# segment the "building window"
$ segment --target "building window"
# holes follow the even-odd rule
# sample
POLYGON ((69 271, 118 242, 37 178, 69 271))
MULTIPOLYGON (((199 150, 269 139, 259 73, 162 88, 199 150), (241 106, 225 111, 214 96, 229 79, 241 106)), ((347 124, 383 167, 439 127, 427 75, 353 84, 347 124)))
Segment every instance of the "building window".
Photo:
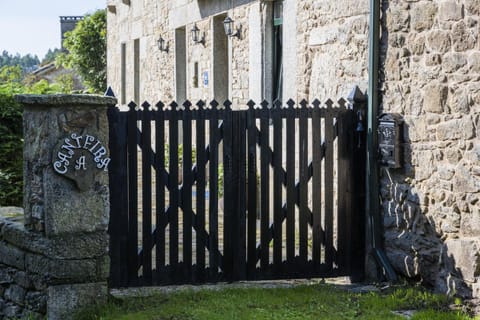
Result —
POLYGON ((140 43, 139 39, 135 39, 134 42, 134 84, 133 82, 134 90, 134 100, 138 105, 140 102, 140 43))
POLYGON ((126 103, 126 44, 122 42, 121 47, 121 87, 120 92, 121 90, 120 103, 123 105, 127 104, 126 103))
POLYGON ((277 100, 282 101, 283 72, 283 56, 282 51, 283 23, 283 5, 282 1, 277 1, 274 3, 273 14, 273 42, 272 46, 273 56, 273 100, 277 100))
POLYGON ((193 67, 193 86, 194 88, 198 88, 199 86, 199 69, 198 62, 194 62, 193 67))
POLYGON ((187 94, 187 70, 186 47, 186 30, 184 26, 175 30, 175 97, 176 101, 180 104, 186 100, 187 94))

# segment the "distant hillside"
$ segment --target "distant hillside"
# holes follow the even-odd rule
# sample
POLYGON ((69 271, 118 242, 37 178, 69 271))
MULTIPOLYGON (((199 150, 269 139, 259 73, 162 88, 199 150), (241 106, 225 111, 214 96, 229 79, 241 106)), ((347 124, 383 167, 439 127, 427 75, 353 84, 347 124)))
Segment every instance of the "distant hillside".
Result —
POLYGON ((5 49, 0 56, 0 68, 4 66, 14 66, 19 65, 22 69, 24 73, 29 73, 36 69, 41 62, 37 56, 33 56, 29 54, 22 56, 18 53, 14 55, 9 53, 5 49))

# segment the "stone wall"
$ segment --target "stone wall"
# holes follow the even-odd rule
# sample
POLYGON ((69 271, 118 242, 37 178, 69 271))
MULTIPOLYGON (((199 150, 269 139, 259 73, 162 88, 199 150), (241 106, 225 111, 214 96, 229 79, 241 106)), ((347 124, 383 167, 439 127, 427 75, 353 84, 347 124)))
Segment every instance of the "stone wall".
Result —
POLYGON ((4 318, 63 319, 70 319, 74 311, 83 306, 105 301, 108 294, 107 282, 110 263, 108 253, 109 240, 107 232, 110 206, 108 183, 108 136, 107 107, 117 104, 115 98, 83 95, 62 95, 40 96, 16 96, 24 106, 24 213, 12 208, 0 208, 0 318, 4 318))
POLYGON ((297 1, 297 64, 298 68, 297 75, 297 94, 300 99, 306 98, 312 101, 315 97, 321 100, 345 98, 356 85, 365 90, 368 84, 368 22, 369 12, 368 1, 297 1))
POLYGON ((480 139, 480 0, 444 0, 422 1, 383 1, 382 64, 383 111, 399 113, 404 116, 404 169, 384 170, 381 183, 382 203, 385 215, 385 242, 387 254, 396 270, 402 275, 419 279, 443 292, 479 296, 480 282, 480 139))
POLYGON ((108 242, 108 237, 105 232, 100 232, 82 236, 80 241, 77 235, 69 235, 48 239, 40 234, 26 230, 22 222, 10 216, 8 211, 3 210, 4 215, 0 216, 0 318, 43 319, 47 314, 50 319, 65 319, 67 313, 75 309, 76 304, 83 305, 92 304, 106 300, 107 292, 106 280, 109 275, 109 261, 106 249, 108 242))

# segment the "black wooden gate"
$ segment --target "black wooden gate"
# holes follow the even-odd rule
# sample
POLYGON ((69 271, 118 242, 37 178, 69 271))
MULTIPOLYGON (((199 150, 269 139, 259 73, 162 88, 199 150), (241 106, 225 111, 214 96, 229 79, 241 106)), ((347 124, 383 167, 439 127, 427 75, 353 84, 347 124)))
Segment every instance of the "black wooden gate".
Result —
POLYGON ((187 101, 181 107, 174 102, 167 106, 160 102, 154 106, 144 103, 141 107, 131 103, 127 112, 114 108, 109 109, 111 163, 109 168, 111 205, 110 222, 111 287, 266 279, 350 276, 358 280, 363 276, 364 236, 363 186, 364 142, 357 115, 361 106, 348 104, 342 99, 336 104, 329 100, 324 105, 317 100, 309 104, 305 101, 299 103, 289 100, 285 106, 249 103, 246 110, 233 110, 229 100, 222 107, 214 100, 208 105, 201 101, 194 105, 187 101))

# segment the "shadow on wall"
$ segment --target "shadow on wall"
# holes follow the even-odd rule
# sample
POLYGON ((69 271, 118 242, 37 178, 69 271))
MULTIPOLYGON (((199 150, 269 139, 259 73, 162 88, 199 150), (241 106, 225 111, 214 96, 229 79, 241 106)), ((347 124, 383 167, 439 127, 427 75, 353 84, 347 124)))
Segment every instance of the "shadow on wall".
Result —
MULTIPOLYGON (((408 37, 415 28, 428 28, 426 23, 433 24, 434 20, 425 21, 418 18, 426 15, 412 14, 415 9, 414 4, 399 5, 390 0, 382 0, 381 5, 380 84, 384 92, 380 98, 386 100, 385 109, 379 112, 396 112, 410 117, 410 126, 403 124, 403 138, 404 162, 401 169, 381 169, 381 197, 384 216, 384 229, 386 253, 397 272, 405 277, 414 279, 434 288, 440 292, 468 297, 480 297, 480 254, 478 192, 474 180, 464 162, 469 166, 476 165, 478 151, 458 152, 460 147, 437 143, 436 138, 425 138, 428 131, 422 128, 422 121, 426 118, 421 107, 423 98, 421 94, 415 93, 405 96, 403 89, 413 86, 409 73, 413 55, 423 54, 423 43, 419 46, 408 37)), ((448 131, 451 127, 445 126, 443 130, 448 131)))
MULTIPOLYGON (((475 282, 478 275, 477 266, 480 266, 480 257, 478 253, 478 242, 473 240, 449 238, 442 230, 442 226, 459 224, 456 215, 445 214, 440 222, 439 217, 429 206, 429 193, 421 194, 416 191, 415 182, 415 169, 412 165, 411 143, 403 143, 403 166, 399 169, 381 168, 381 184, 380 188, 383 213, 384 213, 384 232, 386 253, 392 265, 398 274, 432 288, 439 292, 466 297, 472 297, 472 285, 475 286, 475 282)), ((408 126, 403 124, 404 141, 408 141, 408 126)), ((422 164, 429 166, 429 162, 422 164)))

